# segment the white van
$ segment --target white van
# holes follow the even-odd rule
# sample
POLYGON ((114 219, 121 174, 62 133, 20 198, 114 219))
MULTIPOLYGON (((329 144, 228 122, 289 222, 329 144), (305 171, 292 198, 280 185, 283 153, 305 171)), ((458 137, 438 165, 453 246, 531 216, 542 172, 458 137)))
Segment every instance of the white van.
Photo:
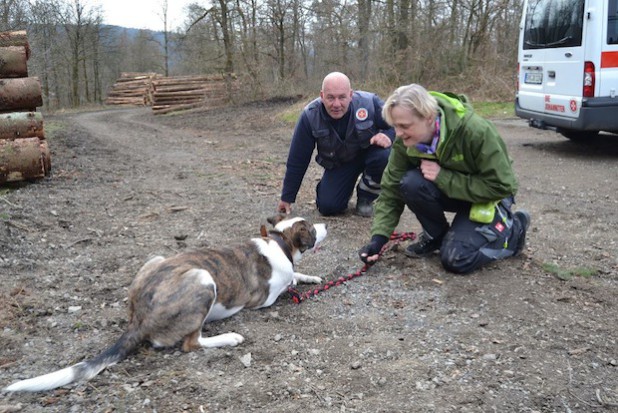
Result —
POLYGON ((520 29, 518 59, 518 82, 515 109, 517 116, 528 119, 530 126, 546 129, 554 129, 571 140, 582 140, 596 135, 601 131, 618 133, 618 0, 525 0, 520 29))

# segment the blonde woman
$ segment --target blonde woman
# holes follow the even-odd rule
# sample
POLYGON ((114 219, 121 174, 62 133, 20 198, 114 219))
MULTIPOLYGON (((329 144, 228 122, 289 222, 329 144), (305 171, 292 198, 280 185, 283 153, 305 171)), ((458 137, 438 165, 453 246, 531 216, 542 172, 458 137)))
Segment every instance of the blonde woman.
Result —
POLYGON ((465 97, 447 93, 429 92, 416 83, 398 88, 386 101, 383 108, 383 118, 395 129, 396 137, 381 183, 382 191, 376 202, 370 242, 358 252, 362 261, 371 263, 377 260, 379 252, 397 225, 406 206, 413 212, 423 228, 418 240, 407 248, 405 254, 413 258, 427 256, 439 250, 442 264, 449 271, 463 274, 471 272, 490 262, 519 254, 524 247, 526 234, 530 221, 529 213, 522 211, 513 213, 511 209, 518 186, 506 146, 493 124, 475 113, 465 97), (450 224, 445 216, 446 211, 456 213, 450 224))

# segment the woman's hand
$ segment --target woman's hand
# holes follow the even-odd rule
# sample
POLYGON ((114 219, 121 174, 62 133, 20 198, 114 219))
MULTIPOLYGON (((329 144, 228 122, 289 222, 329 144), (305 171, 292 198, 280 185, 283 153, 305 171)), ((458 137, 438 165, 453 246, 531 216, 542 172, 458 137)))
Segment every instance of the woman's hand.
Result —
POLYGON ((430 180, 428 181, 434 182, 437 178, 438 174, 439 174, 441 169, 440 165, 436 162, 425 159, 421 160, 420 169, 425 179, 430 180))

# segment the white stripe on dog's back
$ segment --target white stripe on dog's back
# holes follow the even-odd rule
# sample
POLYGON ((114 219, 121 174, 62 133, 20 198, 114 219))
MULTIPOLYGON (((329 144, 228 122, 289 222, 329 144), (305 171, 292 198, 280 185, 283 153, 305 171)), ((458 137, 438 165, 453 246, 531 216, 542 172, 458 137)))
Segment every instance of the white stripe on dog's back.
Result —
POLYGON ((209 272, 207 270, 195 268, 186 272, 185 275, 188 277, 192 276, 196 276, 201 284, 206 286, 213 285, 215 289, 215 294, 216 292, 216 283, 215 283, 213 278, 209 272))
POLYGON ((251 240, 257 247, 259 253, 267 258, 269 263, 274 269, 286 271, 294 271, 294 267, 277 242, 277 241, 271 239, 267 240, 260 238, 254 238, 251 240))
POLYGON ((293 271, 293 265, 290 261, 285 253, 277 242, 271 239, 266 240, 259 238, 251 239, 257 247, 259 253, 267 258, 273 270, 293 271))
POLYGON ((269 281, 269 293, 267 298, 262 305, 256 308, 268 307, 273 304, 281 293, 287 290, 288 286, 292 285, 294 269, 293 265, 279 245, 276 241, 269 239, 268 241, 259 238, 251 239, 257 247, 260 254, 266 257, 272 269, 271 277, 269 281))
MULTIPOLYGON (((228 308, 214 301, 208 313, 205 322, 208 322, 222 319, 230 317, 244 308, 243 306, 228 308)), ((216 297, 217 287, 215 282, 209 271, 202 269, 193 269, 186 272, 186 276, 196 276, 201 284, 205 286, 213 286, 216 297)))
MULTIPOLYGON (((205 319, 205 322, 227 318, 231 316, 244 308, 243 306, 228 308, 216 302, 216 299, 215 299, 205 319)), ((196 276, 200 283, 205 286, 211 286, 214 288, 215 296, 216 297, 217 289, 216 283, 210 273, 204 269, 192 269, 184 274, 189 277, 196 276)))

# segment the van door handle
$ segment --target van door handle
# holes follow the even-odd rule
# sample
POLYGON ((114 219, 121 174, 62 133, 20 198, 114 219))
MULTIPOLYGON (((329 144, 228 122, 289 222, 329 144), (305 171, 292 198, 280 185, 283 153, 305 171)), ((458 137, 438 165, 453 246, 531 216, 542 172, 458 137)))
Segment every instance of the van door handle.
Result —
POLYGON ((548 71, 548 77, 551 78, 555 78, 556 76, 556 75, 555 71, 551 70, 552 71, 548 71))
POLYGON ((573 56, 571 52, 566 52, 565 55, 565 57, 570 58, 573 56))

